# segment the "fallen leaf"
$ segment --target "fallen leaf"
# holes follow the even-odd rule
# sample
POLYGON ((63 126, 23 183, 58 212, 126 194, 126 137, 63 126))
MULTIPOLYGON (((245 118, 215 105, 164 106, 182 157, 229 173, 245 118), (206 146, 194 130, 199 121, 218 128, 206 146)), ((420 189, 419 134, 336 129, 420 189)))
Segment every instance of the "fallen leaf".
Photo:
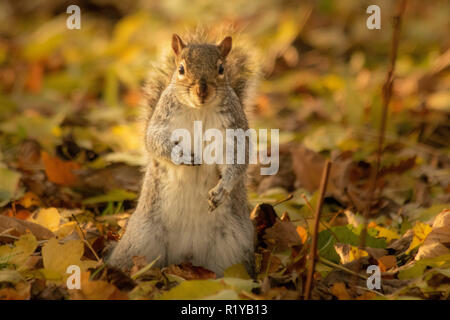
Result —
POLYGON ((302 241, 297 231, 295 226, 290 222, 284 222, 278 219, 273 226, 265 230, 265 234, 263 238, 269 249, 275 248, 275 251, 284 251, 295 245, 301 245, 302 241))
POLYGON ((32 63, 28 71, 26 82, 26 87, 29 92, 34 93, 38 93, 40 92, 42 88, 43 68, 42 63, 38 61, 39 62, 36 62, 32 63))
POLYGON ((411 243, 407 251, 406 250, 406 254, 408 254, 414 249, 418 246, 422 244, 427 236, 432 230, 432 227, 427 224, 417 221, 413 228, 414 235, 411 243))
POLYGON ((247 279, 245 280, 251 279, 251 278, 247 272, 247 271, 244 265, 242 264, 236 264, 227 268, 224 272, 224 277, 236 278, 243 279, 247 279))
POLYGON ((44 227, 38 224, 29 221, 25 221, 17 219, 13 217, 8 217, 0 215, 0 234, 8 230, 13 230, 15 234, 21 235, 26 234, 28 230, 35 236, 37 240, 45 240, 54 237, 54 235, 51 231, 44 227))
POLYGON ((19 282, 13 287, 15 288, 4 288, 0 290, 0 300, 26 300, 30 299, 30 284, 25 282, 19 282))
POLYGON ((297 226, 296 230, 301 239, 302 243, 304 244, 307 240, 308 237, 306 229, 301 226, 297 226))
POLYGON ((400 237, 397 233, 384 227, 376 226, 373 228, 376 229, 378 232, 377 238, 386 238, 386 240, 388 243, 392 241, 394 239, 399 239, 400 237))
POLYGON ((341 264, 346 264, 362 257, 367 256, 368 256, 368 253, 364 250, 359 249, 358 247, 347 244, 335 243, 334 247, 340 258, 341 264))
POLYGON ((21 274, 17 271, 15 270, 3 269, 5 270, 0 270, 0 283, 10 283, 15 284, 17 283, 25 280, 21 274))
POLYGON ((42 253, 44 268, 52 272, 54 272, 61 277, 66 276, 66 270, 69 265, 78 265, 82 271, 86 271, 88 268, 97 266, 99 264, 97 261, 81 260, 84 250, 84 243, 80 240, 72 240, 60 245, 57 240, 53 238, 48 241, 42 248, 42 253))
POLYGON ((361 295, 357 297, 357 300, 372 300, 375 296, 376 298, 377 294, 373 292, 367 291, 365 292, 361 295))
POLYGON ((90 272, 81 272, 81 290, 70 290, 70 296, 72 300, 128 300, 128 295, 120 290, 112 284, 105 281, 90 281, 90 272))
POLYGON ((65 186, 72 186, 76 184, 78 180, 76 176, 73 171, 80 168, 79 164, 71 161, 65 161, 58 158, 50 155, 47 152, 43 151, 41 153, 41 157, 44 164, 46 174, 49 180, 54 183, 65 186))
POLYGON ((72 234, 76 229, 77 224, 75 221, 71 221, 69 222, 68 222, 59 226, 55 232, 55 235, 60 239, 64 238, 72 234))
POLYGON ((213 272, 200 266, 194 266, 190 263, 183 263, 179 265, 171 265, 164 269, 164 272, 168 273, 173 274, 187 280, 198 279, 215 279, 217 275, 213 272))
POLYGON ((255 226, 259 241, 260 239, 261 241, 265 230, 273 226, 277 220, 277 215, 272 205, 266 203, 262 203, 255 206, 250 215, 250 217, 253 222, 255 226))
POLYGON ((214 295, 220 292, 221 290, 226 289, 226 285, 221 282, 213 280, 192 280, 190 281, 184 281, 175 287, 168 291, 162 294, 159 299, 164 300, 187 300, 204 298, 208 296, 214 295))
POLYGON ((350 300, 352 299, 346 288, 345 284, 343 282, 339 282, 334 284, 333 285, 330 289, 331 293, 335 296, 340 300, 350 300))
POLYGON ((0 263, 6 263, 13 264, 17 267, 21 267, 27 260, 30 255, 34 252, 38 245, 37 241, 33 234, 29 233, 21 236, 19 240, 14 243, 14 248, 8 245, 0 246, 0 263))
POLYGON ((432 258, 444 255, 450 253, 450 210, 444 210, 436 217, 431 230, 426 237, 426 238, 422 245, 421 245, 415 258, 417 260, 424 258, 432 258))
POLYGON ((397 261, 395 256, 393 255, 387 255, 378 259, 378 264, 380 268, 381 272, 385 272, 390 269, 396 266, 397 265, 397 261))
POLYGON ((52 232, 56 231, 59 227, 61 218, 57 208, 47 208, 45 209, 40 209, 35 219, 31 219, 31 221, 36 223, 52 231, 52 232))
POLYGON ((0 207, 6 205, 9 201, 13 199, 17 191, 21 175, 20 173, 4 168, 0 167, 0 207))
POLYGON ((32 192, 27 192, 22 198, 17 201, 20 205, 27 209, 33 206, 42 206, 42 203, 38 196, 32 192))

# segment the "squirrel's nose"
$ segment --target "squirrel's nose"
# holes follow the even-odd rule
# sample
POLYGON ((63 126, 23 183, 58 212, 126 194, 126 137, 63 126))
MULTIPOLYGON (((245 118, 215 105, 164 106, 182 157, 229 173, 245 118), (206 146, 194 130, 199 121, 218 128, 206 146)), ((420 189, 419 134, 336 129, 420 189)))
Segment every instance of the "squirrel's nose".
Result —
POLYGON ((206 81, 207 80, 201 79, 198 85, 197 90, 197 94, 200 98, 204 99, 207 96, 208 92, 208 87, 206 81))

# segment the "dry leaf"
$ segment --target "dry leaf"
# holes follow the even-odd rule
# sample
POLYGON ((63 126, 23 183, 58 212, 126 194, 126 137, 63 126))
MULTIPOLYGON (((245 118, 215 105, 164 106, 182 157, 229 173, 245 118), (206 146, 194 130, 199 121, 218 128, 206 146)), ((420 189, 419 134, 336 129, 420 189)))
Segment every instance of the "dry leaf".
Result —
POLYGON ((38 245, 37 241, 33 234, 29 233, 21 236, 19 240, 14 243, 14 248, 8 245, 0 246, 0 263, 8 263, 13 264, 19 267, 25 264, 29 257, 34 252, 38 245))
POLYGON ((30 284, 25 282, 20 282, 16 284, 14 288, 4 288, 0 290, 0 300, 26 300, 30 299, 30 284))
POLYGON ((79 164, 69 161, 65 161, 58 158, 50 155, 47 152, 43 151, 41 153, 41 157, 45 167, 45 171, 47 176, 50 181, 60 185, 68 186, 72 186, 76 184, 78 180, 76 175, 72 172, 80 168, 79 164))
POLYGON ((216 274, 209 270, 199 266, 194 266, 190 263, 183 263, 179 265, 171 265, 164 269, 164 272, 176 275, 187 280, 198 279, 216 279, 216 274))
POLYGON ((380 268, 381 272, 385 272, 390 269, 394 267, 396 267, 397 263, 396 258, 394 255, 387 255, 378 259, 378 264, 380 268))
POLYGON ((450 253, 450 210, 444 210, 436 217, 434 222, 432 226, 432 230, 427 236, 424 242, 419 249, 417 254, 415 260, 426 258, 432 258, 444 255, 450 253))
POLYGON ((432 231, 432 227, 426 224, 421 222, 417 222, 413 228, 414 235, 406 254, 408 254, 415 248, 424 242, 428 234, 432 231))
POLYGON ((263 238, 269 249, 274 247, 278 251, 284 251, 295 245, 301 245, 302 241, 297 231, 295 226, 290 222, 284 222, 278 219, 273 226, 265 230, 265 234, 263 238))
POLYGON ((304 244, 307 240, 307 233, 306 229, 301 226, 297 226, 296 230, 301 239, 302 243, 304 244))
POLYGON ((37 195, 32 192, 27 192, 22 198, 17 201, 17 203, 28 209, 29 208, 33 206, 41 206, 42 204, 42 203, 37 195))
POLYGON ((44 246, 42 249, 42 253, 44 268, 48 270, 56 273, 62 276, 66 275, 66 270, 69 265, 78 265, 82 271, 84 271, 91 267, 95 267, 99 264, 97 261, 81 260, 84 250, 84 243, 80 240, 72 240, 60 245, 56 239, 50 239, 44 246))
POLYGON ((70 290, 70 296, 72 300, 128 300, 128 295, 120 290, 112 284, 105 281, 90 281, 90 272, 81 272, 81 290, 70 290))
POLYGON ((26 234, 28 230, 35 236, 37 240, 45 240, 54 237, 54 235, 51 231, 44 227, 38 224, 29 221, 25 221, 11 217, 8 217, 0 215, 0 234, 8 230, 14 230, 9 234, 21 235, 26 234))
POLYGON ((57 209, 55 208, 47 208, 45 209, 40 209, 35 219, 30 219, 30 221, 34 222, 54 232, 59 228, 60 220, 61 218, 59 213, 57 209))
POLYGON ((351 300, 351 297, 346 288, 345 284, 343 282, 339 282, 334 284, 333 285, 330 289, 331 293, 335 296, 340 300, 351 300))
POLYGON ((367 256, 368 256, 368 253, 364 250, 359 249, 358 247, 347 244, 335 243, 334 247, 336 251, 340 257, 341 261, 341 264, 346 264, 362 257, 367 256))

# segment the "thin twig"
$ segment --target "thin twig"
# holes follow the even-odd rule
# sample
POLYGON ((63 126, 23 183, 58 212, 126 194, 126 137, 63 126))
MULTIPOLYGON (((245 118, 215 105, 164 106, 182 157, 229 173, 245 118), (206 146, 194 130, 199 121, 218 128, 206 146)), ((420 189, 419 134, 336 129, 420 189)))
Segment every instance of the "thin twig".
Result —
POLYGON ((132 275, 131 276, 132 279, 135 280, 142 275, 152 268, 155 263, 160 259, 161 255, 158 256, 158 257, 154 259, 154 260, 138 271, 132 275))
POLYGON ((321 183, 320 185, 319 198, 315 214, 314 228, 312 237, 312 241, 309 259, 309 265, 306 284, 305 288, 305 292, 304 299, 307 300, 309 299, 311 290, 312 280, 314 272, 316 257, 317 250, 318 232, 320 217, 327 185, 330 171, 331 167, 331 161, 327 159, 323 170, 321 183))
MULTIPOLYGON (((406 7, 406 0, 399 0, 397 4, 396 14, 393 18, 393 35, 391 45, 389 66, 385 81, 382 88, 382 114, 378 137, 378 142, 375 165, 372 169, 367 194, 365 207, 363 213, 364 222, 363 223, 363 228, 360 234, 360 239, 359 248, 362 249, 366 246, 367 228, 367 221, 370 215, 371 210, 380 169, 384 143, 389 103, 392 95, 392 90, 394 78, 395 67, 399 43, 400 31, 402 16, 406 7)), ((360 266, 359 262, 355 264, 355 269, 359 270, 360 266)))
POLYGON ((293 194, 291 194, 286 197, 287 198, 281 199, 273 203, 272 206, 274 207, 280 204, 290 200, 293 198, 293 194))
POLYGON ((353 271, 341 265, 337 264, 322 257, 319 257, 319 261, 323 263, 346 272, 350 274, 354 275, 361 278, 362 279, 367 280, 367 277, 363 275, 353 271))
POLYGON ((88 247, 94 255, 98 262, 99 261, 101 260, 98 256, 94 249, 93 249, 91 245, 87 239, 83 231, 80 226, 78 221, 75 216, 75 215, 72 214, 72 216, 75 221, 78 228, 80 232, 83 237, 83 241, 88 247))
MULTIPOLYGON (((320 221, 320 222, 332 235, 336 240, 338 243, 339 241, 339 240, 337 236, 333 231, 329 225, 325 222, 324 221, 320 221)), ((301 196, 304 200, 308 208, 314 213, 314 210, 312 206, 308 200, 305 194, 302 194, 301 196)))
POLYGON ((367 234, 367 220, 370 214, 371 209, 378 178, 383 150, 383 147, 385 136, 388 108, 392 94, 395 67, 398 49, 402 16, 405 10, 406 4, 406 0, 399 0, 396 13, 393 19, 393 34, 391 46, 390 59, 389 67, 382 90, 382 115, 379 129, 378 142, 375 165, 371 172, 370 182, 366 199, 366 203, 363 215, 364 217, 364 226, 360 236, 360 248, 364 248, 367 234))

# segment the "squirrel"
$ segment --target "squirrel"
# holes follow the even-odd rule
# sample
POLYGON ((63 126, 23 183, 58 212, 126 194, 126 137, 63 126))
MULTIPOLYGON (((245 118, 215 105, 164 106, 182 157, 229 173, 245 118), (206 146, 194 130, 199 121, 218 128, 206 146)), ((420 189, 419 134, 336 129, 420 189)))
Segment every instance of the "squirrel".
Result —
POLYGON ((129 220, 122 238, 110 251, 106 260, 107 264, 121 268, 131 268, 133 256, 144 256, 148 262, 156 260, 155 266, 160 267, 188 262, 215 272, 217 276, 223 276, 224 270, 231 265, 243 263, 250 275, 254 274, 254 227, 251 221, 245 183, 248 163, 216 164, 199 163, 193 154, 181 154, 184 163, 173 163, 171 156, 181 142, 170 140, 173 130, 183 128, 192 133, 194 121, 202 121, 203 128, 215 128, 225 133, 226 129, 248 129, 247 113, 251 102, 258 75, 250 54, 241 47, 232 47, 232 37, 227 36, 218 44, 217 36, 212 39, 210 34, 199 30, 184 37, 186 42, 175 33, 172 37, 172 51, 161 66, 152 70, 144 89, 146 99, 145 142, 148 159, 137 206, 129 220))

